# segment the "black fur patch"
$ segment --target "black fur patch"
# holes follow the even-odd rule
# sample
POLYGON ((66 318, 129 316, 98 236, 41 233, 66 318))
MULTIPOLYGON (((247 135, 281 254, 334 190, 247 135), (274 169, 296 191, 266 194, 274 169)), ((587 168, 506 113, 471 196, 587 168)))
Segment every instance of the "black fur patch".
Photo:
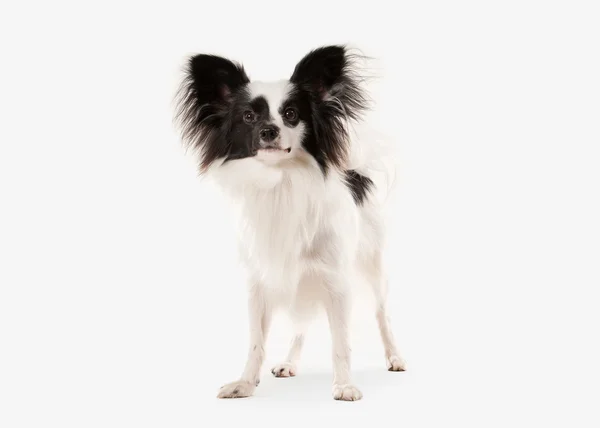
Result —
POLYGON ((268 121, 273 120, 270 114, 269 107, 267 100, 263 96, 259 96, 251 101, 250 105, 254 113, 258 115, 261 120, 268 121))
POLYGON ((357 205, 362 205, 368 194, 371 190, 374 184, 372 180, 365 176, 360 174, 353 170, 346 170, 345 173, 345 177, 346 183, 357 205))

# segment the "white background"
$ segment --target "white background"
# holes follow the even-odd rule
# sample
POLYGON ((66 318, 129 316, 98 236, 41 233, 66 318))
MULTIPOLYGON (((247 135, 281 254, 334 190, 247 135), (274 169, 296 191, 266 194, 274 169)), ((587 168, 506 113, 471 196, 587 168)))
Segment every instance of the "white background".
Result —
POLYGON ((196 2, 162 2, 3 2, 0 14, 0 205, 0 425, 4 427, 211 427, 258 423, 262 426, 479 426, 598 426, 600 394, 599 309, 600 263, 600 16, 592 1, 384 2, 196 2), (379 60, 382 78, 374 89, 380 112, 373 122, 395 139, 401 161, 389 234, 392 322, 409 368, 406 373, 387 373, 375 324, 369 316, 353 334, 355 379, 365 398, 357 403, 332 401, 329 333, 323 320, 313 325, 296 379, 273 379, 267 370, 285 355, 289 338, 283 319, 277 322, 269 342, 265 374, 255 397, 242 400, 216 400, 218 387, 239 377, 246 357, 247 333, 244 282, 235 265, 234 235, 220 195, 198 179, 193 161, 185 156, 172 124, 174 95, 186 54, 211 51, 243 62, 254 80, 288 77, 296 62, 310 49, 324 44, 349 42, 379 60))

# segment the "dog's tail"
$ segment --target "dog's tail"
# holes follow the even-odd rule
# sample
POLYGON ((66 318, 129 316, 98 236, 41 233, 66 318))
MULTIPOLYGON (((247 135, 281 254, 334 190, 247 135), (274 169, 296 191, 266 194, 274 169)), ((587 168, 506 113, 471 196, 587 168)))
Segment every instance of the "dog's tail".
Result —
POLYGON ((357 124, 352 127, 350 134, 351 138, 350 150, 348 162, 348 169, 354 170, 360 174, 370 178, 374 184, 373 192, 378 200, 382 204, 386 204, 396 187, 398 176, 398 159, 396 147, 393 138, 381 132, 362 124, 357 124))
POLYGON ((372 97, 372 90, 378 86, 385 74, 378 59, 366 54, 356 46, 346 46, 349 64, 348 69, 352 71, 352 80, 356 90, 360 92, 364 107, 359 117, 347 117, 346 128, 349 139, 349 148, 346 169, 354 170, 360 174, 370 178, 374 183, 372 191, 376 196, 380 204, 386 204, 395 188, 398 175, 398 164, 397 147, 393 138, 377 130, 370 125, 375 117, 379 114, 377 104, 372 97))

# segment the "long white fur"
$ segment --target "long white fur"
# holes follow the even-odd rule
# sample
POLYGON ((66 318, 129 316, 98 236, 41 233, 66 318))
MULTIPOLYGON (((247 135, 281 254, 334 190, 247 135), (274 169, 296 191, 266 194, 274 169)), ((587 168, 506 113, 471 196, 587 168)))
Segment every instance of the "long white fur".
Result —
MULTIPOLYGON (((238 203, 240 226, 239 250, 248 277, 250 342, 247 364, 240 379, 222 387, 217 396, 223 398, 251 396, 258 382, 265 355, 265 344, 273 311, 279 308, 287 309, 297 329, 287 360, 275 367, 272 372, 278 377, 295 376, 304 338, 305 327, 320 306, 325 308, 331 329, 333 368, 333 398, 344 400, 358 400, 363 396, 352 380, 348 325, 351 283, 354 274, 362 275, 370 284, 375 296, 376 306, 375 310, 384 346, 388 369, 396 371, 404 370, 404 363, 399 355, 391 329, 386 306, 387 282, 383 271, 381 250, 384 232, 380 208, 380 199, 372 194, 358 207, 345 183, 343 173, 331 167, 325 178, 317 162, 301 146, 303 127, 286 128, 277 112, 289 89, 289 84, 284 81, 271 83, 251 83, 249 88, 253 97, 261 95, 266 98, 275 121, 282 128, 281 147, 292 147, 291 157, 275 164, 255 157, 213 164, 207 173, 238 203)), ((372 149, 367 152, 354 151, 351 166, 367 173, 380 169, 381 152, 372 149)), ((352 132, 357 147, 361 146, 361 134, 352 132)))

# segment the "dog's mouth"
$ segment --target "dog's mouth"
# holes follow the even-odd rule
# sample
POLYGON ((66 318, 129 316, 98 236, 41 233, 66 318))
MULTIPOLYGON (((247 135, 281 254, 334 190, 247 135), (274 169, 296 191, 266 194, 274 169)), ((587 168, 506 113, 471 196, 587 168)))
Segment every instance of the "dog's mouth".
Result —
POLYGON ((282 152, 283 153, 290 153, 291 151, 291 147, 283 149, 284 148, 270 147, 265 147, 267 148, 262 148, 258 150, 259 152, 272 153, 282 152))

